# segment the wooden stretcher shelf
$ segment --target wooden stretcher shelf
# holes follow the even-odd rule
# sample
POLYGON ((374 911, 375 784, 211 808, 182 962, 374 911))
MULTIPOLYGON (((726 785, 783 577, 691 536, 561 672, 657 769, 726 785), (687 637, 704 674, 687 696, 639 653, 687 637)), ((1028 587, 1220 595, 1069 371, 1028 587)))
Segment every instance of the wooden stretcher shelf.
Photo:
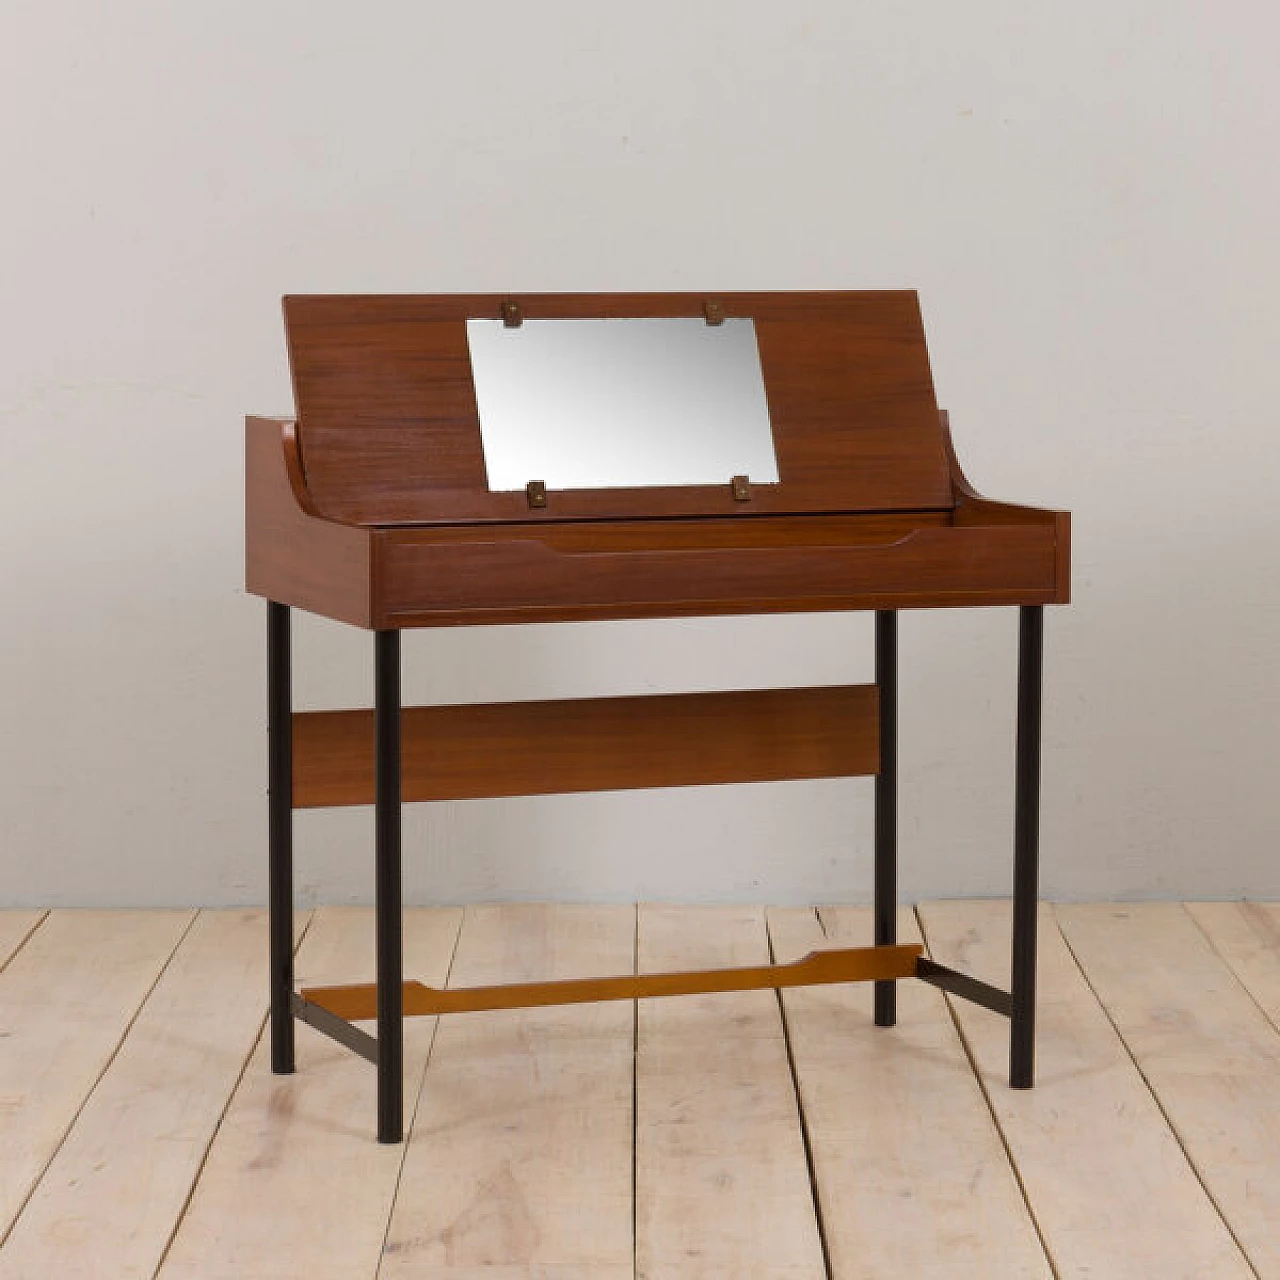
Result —
MULTIPOLYGON (((409 802, 868 775, 878 772, 878 694, 871 685, 404 708, 401 726, 401 799, 409 802)), ((375 724, 372 710, 297 712, 293 717, 293 806, 299 808, 370 804, 375 800, 375 724)))
MULTIPOLYGON (((485 987, 438 989, 411 981, 403 984, 403 1014, 410 1016, 526 1008, 617 1000, 717 993, 865 981, 880 981, 913 977, 924 948, 915 944, 817 951, 789 964, 498 985, 485 987)), ((351 1022, 377 1016, 377 988, 373 983, 302 989, 303 999, 351 1022)))

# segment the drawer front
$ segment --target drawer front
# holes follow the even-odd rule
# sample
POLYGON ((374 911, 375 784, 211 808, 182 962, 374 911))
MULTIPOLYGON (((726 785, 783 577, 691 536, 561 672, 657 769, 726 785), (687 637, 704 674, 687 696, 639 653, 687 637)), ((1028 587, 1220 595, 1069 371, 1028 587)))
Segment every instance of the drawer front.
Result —
POLYGON ((378 547, 378 626, 404 626, 792 611, 1052 602, 1055 589, 1055 543, 1052 525, 925 528, 892 542, 869 546, 750 547, 677 550, 563 551, 533 540, 438 543, 425 530, 420 541, 401 534, 378 547))

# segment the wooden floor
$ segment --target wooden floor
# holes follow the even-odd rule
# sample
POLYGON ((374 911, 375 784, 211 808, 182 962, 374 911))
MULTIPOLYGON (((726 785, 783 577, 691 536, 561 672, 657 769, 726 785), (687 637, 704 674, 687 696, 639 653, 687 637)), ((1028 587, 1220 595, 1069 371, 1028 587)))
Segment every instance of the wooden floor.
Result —
MULTIPOLYGON (((260 1280, 446 1277, 450 1280, 677 1280, 1066 1277, 1096 1280, 1280 1277, 1280 905, 1092 905, 1043 909, 1038 1087, 1019 1093, 1006 1087, 1007 1021, 914 981, 901 984, 898 1028, 873 1027, 868 987, 820 987, 413 1020, 406 1030, 408 1142, 395 1148, 374 1142, 374 1069, 308 1028, 298 1027, 298 1074, 272 1077, 264 1046, 265 920, 261 912, 0 912, 0 1276, 7 1280, 152 1277, 260 1280)), ((520 906, 411 910, 405 920, 406 969, 426 981, 456 985, 792 960, 813 948, 869 942, 867 909, 520 906)), ((1007 983, 1008 904, 945 901, 902 912, 902 940, 922 939, 935 959, 1007 983)), ((374 945, 368 911, 329 908, 298 919, 300 984, 370 980, 374 945)))

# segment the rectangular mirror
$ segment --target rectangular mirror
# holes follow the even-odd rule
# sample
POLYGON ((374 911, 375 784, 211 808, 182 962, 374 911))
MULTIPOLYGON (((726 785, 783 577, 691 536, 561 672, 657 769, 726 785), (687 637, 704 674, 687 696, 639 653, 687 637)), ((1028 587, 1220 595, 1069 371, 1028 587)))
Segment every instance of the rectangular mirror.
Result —
POLYGON ((549 490, 566 489, 729 484, 733 476, 745 475, 754 483, 777 483, 778 473, 754 324, 750 318, 730 318, 714 326, 695 318, 527 320, 517 327, 506 327, 501 320, 468 319, 467 332, 490 491, 523 490, 530 481, 544 481, 549 490))

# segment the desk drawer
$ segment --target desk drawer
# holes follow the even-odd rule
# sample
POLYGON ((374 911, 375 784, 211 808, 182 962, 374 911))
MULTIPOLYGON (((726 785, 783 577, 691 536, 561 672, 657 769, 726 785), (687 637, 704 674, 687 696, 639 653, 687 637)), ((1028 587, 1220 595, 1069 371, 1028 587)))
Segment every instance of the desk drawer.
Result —
POLYGON ((558 548, 534 537, 487 539, 478 529, 475 541, 439 541, 430 530, 394 532, 376 547, 375 580, 378 584, 375 626, 391 627, 686 615, 1053 602, 1055 591, 1055 538, 1052 524, 929 527, 875 544, 600 550, 558 548))

